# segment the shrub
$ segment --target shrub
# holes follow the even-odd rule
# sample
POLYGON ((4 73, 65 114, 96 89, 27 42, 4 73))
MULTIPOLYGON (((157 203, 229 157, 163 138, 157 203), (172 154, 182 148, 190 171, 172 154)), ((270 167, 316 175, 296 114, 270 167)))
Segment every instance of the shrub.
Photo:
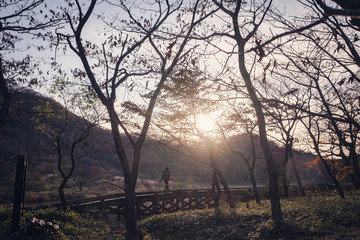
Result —
MULTIPOLYGON (((93 240, 109 238, 110 228, 104 222, 95 220, 89 216, 84 216, 72 211, 62 211, 49 209, 47 210, 40 210, 33 213, 25 212, 24 217, 21 218, 20 229, 21 229, 17 234, 15 239, 42 239, 63 240, 70 239, 75 240, 82 239, 93 240), (60 229, 55 231, 45 227, 32 227, 31 231, 25 229, 33 217, 44 220, 46 222, 55 222, 59 225, 60 229)), ((0 240, 10 239, 14 238, 15 235, 10 232, 11 222, 11 216, 12 210, 9 208, 0 208, 0 240)))

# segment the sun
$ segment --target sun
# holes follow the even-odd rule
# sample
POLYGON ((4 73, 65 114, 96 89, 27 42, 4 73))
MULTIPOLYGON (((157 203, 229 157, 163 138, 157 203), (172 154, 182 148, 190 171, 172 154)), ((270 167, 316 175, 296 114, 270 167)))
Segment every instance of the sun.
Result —
POLYGON ((207 114, 199 114, 196 118, 196 128, 200 130, 205 133, 215 133, 218 129, 218 127, 216 123, 217 117, 214 113, 211 113, 207 114))

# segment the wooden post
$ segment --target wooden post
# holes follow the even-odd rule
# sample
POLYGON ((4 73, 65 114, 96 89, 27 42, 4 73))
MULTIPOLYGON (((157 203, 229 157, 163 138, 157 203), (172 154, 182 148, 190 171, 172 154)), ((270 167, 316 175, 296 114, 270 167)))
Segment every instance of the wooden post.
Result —
POLYGON ((105 204, 104 199, 101 199, 100 202, 100 214, 102 214, 106 212, 105 204))
POLYGON ((15 186, 13 204, 12 223, 11 230, 12 232, 16 232, 19 230, 20 218, 24 203, 25 187, 26 165, 26 159, 25 155, 18 155, 17 158, 17 164, 16 173, 15 186))
POLYGON ((123 214, 122 209, 124 206, 124 197, 122 197, 121 199, 120 197, 120 202, 118 208, 117 216, 117 220, 120 221, 121 219, 121 214, 123 214))
POLYGON ((215 204, 214 192, 210 190, 208 192, 209 199, 208 208, 212 208, 216 205, 215 204))
POLYGON ((195 207, 194 205, 195 209, 198 209, 198 205, 199 201, 198 196, 198 191, 196 190, 194 190, 195 202, 195 207))
POLYGON ((174 190, 171 194, 171 212, 175 212, 176 210, 175 206, 176 202, 174 192, 174 190))
POLYGON ((158 200, 159 202, 158 194, 159 193, 155 192, 154 199, 154 204, 153 202, 154 206, 153 204, 154 208, 154 214, 158 214, 159 212, 159 208, 158 210, 159 204, 158 200))
POLYGON ((142 201, 141 197, 136 197, 135 202, 136 212, 137 218, 140 218, 141 214, 142 216, 141 207, 142 201))

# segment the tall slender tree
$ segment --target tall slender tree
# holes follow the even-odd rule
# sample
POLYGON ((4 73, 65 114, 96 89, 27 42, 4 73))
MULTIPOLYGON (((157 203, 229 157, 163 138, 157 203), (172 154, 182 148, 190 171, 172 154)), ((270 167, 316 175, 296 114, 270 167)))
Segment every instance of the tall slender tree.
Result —
MULTIPOLYGON (((224 139, 230 151, 240 157, 240 158, 245 164, 247 168, 250 178, 256 202, 260 205, 260 197, 255 177, 255 169, 257 156, 256 154, 255 135, 254 131, 257 125, 256 121, 252 119, 253 112, 251 108, 242 103, 241 102, 240 106, 233 104, 231 112, 235 112, 228 117, 232 124, 226 123, 226 129, 218 123, 219 128, 220 132, 224 139), (245 150, 242 145, 242 149, 233 147, 229 140, 227 134, 227 130, 233 133, 240 131, 236 125, 241 125, 240 128, 244 130, 246 135, 250 138, 250 142, 245 150)), ((231 106, 231 104, 228 105, 231 106)))
POLYGON ((220 184, 222 185, 227 196, 230 208, 236 208, 226 179, 221 170, 219 156, 220 142, 216 141, 216 129, 204 129, 199 120, 202 115, 211 114, 211 112, 216 110, 216 104, 211 99, 210 88, 207 84, 207 80, 202 76, 201 72, 198 68, 198 63, 193 61, 191 65, 178 67, 173 73, 171 77, 171 81, 165 86, 163 93, 159 99, 158 106, 162 111, 156 116, 155 125, 161 130, 161 134, 165 134, 167 138, 179 145, 183 151, 178 151, 198 162, 203 163, 212 169, 213 176, 212 179, 212 190, 218 189, 216 199, 218 199, 220 192, 220 184), (192 147, 195 143, 203 147, 204 151, 198 150, 192 147))
MULTIPOLYGON (((256 39, 256 43, 260 46, 261 42, 260 41, 257 36, 260 25, 262 24, 269 11, 272 1, 257 4, 253 2, 247 6, 245 2, 239 1, 226 3, 222 1, 213 0, 213 3, 220 8, 222 12, 228 19, 227 23, 231 31, 217 32, 211 35, 215 38, 219 37, 231 39, 234 43, 233 48, 236 49, 237 62, 237 66, 250 99, 255 110, 257 119, 260 141, 266 161, 268 177, 269 177, 269 191, 271 204, 272 218, 277 228, 281 227, 283 221, 281 209, 278 182, 278 174, 274 158, 268 142, 265 117, 262 105, 256 92, 253 84, 254 79, 251 75, 248 69, 246 57, 248 53, 245 46, 251 42, 250 40, 256 39), (250 13, 253 17, 242 19, 243 13, 246 15, 250 13), (247 25, 253 26, 248 28, 247 25)), ((257 50, 259 57, 259 63, 265 56, 265 52, 263 48, 259 47, 257 50)))
MULTIPOLYGON (((195 26, 212 13, 203 11, 210 8, 206 1, 196 1, 187 6, 182 6, 181 0, 170 4, 168 0, 144 2, 141 7, 135 9, 137 4, 126 1, 109 1, 110 6, 117 9, 127 16, 120 20, 118 15, 109 19, 107 15, 99 16, 106 24, 111 35, 99 45, 85 38, 86 27, 92 17, 96 16, 95 10, 98 4, 104 4, 93 0, 85 5, 76 0, 73 5, 74 8, 66 12, 70 33, 63 32, 58 34, 78 57, 83 65, 83 70, 75 69, 74 74, 80 77, 86 77, 108 113, 116 151, 124 174, 125 184, 125 220, 127 239, 137 239, 135 199, 135 190, 141 157, 141 150, 147 135, 156 101, 166 81, 174 68, 189 51, 186 47, 190 39, 191 34, 195 26), (130 92, 135 88, 142 89, 147 92, 149 98, 145 112, 141 116, 142 122, 139 126, 140 130, 135 134, 131 134, 131 127, 126 125, 126 120, 118 109, 117 102, 121 86, 127 87, 130 92), (132 147, 132 156, 127 154, 121 129, 132 147), (171 21, 166 21, 172 17, 178 23, 175 28, 171 28, 171 21), (154 82, 148 82, 155 78, 154 82), (180 7, 184 11, 179 11, 180 7)), ((122 104, 133 105, 136 109, 136 104, 127 101, 122 104)))

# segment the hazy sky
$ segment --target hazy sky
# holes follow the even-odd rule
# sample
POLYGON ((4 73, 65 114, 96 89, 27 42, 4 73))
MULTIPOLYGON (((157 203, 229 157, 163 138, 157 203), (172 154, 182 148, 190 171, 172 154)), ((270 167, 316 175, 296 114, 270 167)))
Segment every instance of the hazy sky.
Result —
MULTIPOLYGON (((277 7, 280 11, 286 11, 286 15, 292 17, 290 16, 295 16, 304 9, 301 5, 297 0, 273 0, 273 6, 277 7)), ((69 51, 65 54, 72 56, 72 60, 70 61, 66 60, 62 63, 64 68, 73 67, 74 65, 78 65, 80 69, 82 67, 78 58, 77 57, 73 58, 74 54, 70 51, 69 51)), ((41 57, 39 56, 44 57, 43 63, 44 62, 48 62, 51 57, 54 57, 54 52, 52 51, 49 52, 43 51, 40 53, 37 51, 30 51, 32 52, 34 56, 41 57)), ((90 37, 90 39, 95 39, 99 38, 98 33, 99 32, 94 31, 95 30, 97 26, 91 26, 91 21, 90 24, 87 24, 86 28, 91 29, 92 31, 84 31, 84 35, 88 35, 87 37, 90 37), (89 34, 89 32, 93 33, 89 34)), ((26 53, 28 53, 28 51, 21 51, 15 54, 18 55, 16 54, 22 55, 26 53)), ((58 52, 59 61, 61 58, 62 52, 60 49, 58 52)), ((94 17, 95 22, 97 21, 96 17, 95 19, 94 17)), ((56 0, 52 3, 55 4, 56 0)), ((65 59, 69 59, 67 58, 65 57, 65 59)), ((50 2, 47 3, 51 3, 51 0, 50 2)), ((26 39, 23 40, 27 41, 26 39)))

